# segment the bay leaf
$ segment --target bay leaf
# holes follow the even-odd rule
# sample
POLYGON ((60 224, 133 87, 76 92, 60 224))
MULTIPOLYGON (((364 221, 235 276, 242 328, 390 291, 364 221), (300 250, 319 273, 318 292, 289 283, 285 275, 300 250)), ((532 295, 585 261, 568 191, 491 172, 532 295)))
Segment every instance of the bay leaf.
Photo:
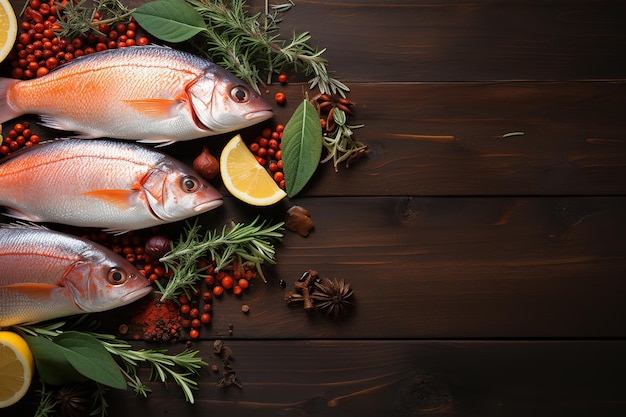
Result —
POLYGON ((74 368, 78 372, 84 376, 94 381, 113 388, 124 389, 127 387, 125 379, 118 365, 110 354, 98 339, 91 335, 73 331, 67 331, 54 338, 54 343, 63 348, 63 352, 67 360, 74 368))
POLYGON ((200 32, 207 29, 203 18, 193 6, 183 0, 156 0, 139 6, 132 14, 140 26, 152 35, 161 40, 168 42, 182 42, 191 38, 200 32))
POLYGON ((282 152, 283 168, 286 190, 288 197, 292 197, 298 194, 312 177, 320 162, 323 143, 322 132, 319 116, 315 108, 308 99, 304 99, 302 103, 298 106, 285 126, 282 139, 282 152))
POLYGON ((50 340, 44 337, 32 336, 26 335, 24 337, 33 355, 39 377, 45 382, 54 385, 63 385, 83 382, 88 379, 75 370, 73 366, 67 359, 64 353, 64 349, 50 340))

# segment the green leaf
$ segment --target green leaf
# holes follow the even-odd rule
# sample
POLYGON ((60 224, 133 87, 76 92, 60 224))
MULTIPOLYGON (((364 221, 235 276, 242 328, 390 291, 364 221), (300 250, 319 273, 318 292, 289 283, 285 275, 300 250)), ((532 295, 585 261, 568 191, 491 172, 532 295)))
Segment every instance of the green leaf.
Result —
POLYGON ((61 347, 68 362, 81 374, 94 381, 113 388, 122 389, 126 389, 126 381, 118 365, 110 354, 98 339, 90 335, 74 331, 67 331, 53 339, 56 344, 61 347))
POLYGON ((288 197, 293 197, 301 191, 313 175, 320 161, 323 143, 322 131, 318 113, 308 99, 304 99, 285 126, 282 139, 283 167, 286 189, 288 197))
POLYGON ((167 42, 172 42, 176 43, 185 41, 202 31, 206 31, 206 25, 203 18, 193 6, 183 0, 158 0, 140 5, 132 14, 140 26, 152 35, 167 42))
POLYGON ((35 362, 37 371, 41 379, 46 383, 54 385, 61 385, 83 382, 88 379, 77 372, 67 359, 64 353, 64 349, 46 337, 25 335, 24 338, 32 352, 35 362))

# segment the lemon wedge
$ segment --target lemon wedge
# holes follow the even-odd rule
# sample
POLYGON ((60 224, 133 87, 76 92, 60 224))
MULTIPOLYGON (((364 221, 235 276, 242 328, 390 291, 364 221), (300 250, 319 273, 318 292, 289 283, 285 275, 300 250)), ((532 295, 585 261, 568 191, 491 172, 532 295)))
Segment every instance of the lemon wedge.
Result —
POLYGON ((239 134, 230 140, 226 145, 223 150, 220 157, 220 173, 225 186, 230 193, 237 198, 249 204, 257 206, 268 206, 276 203, 286 196, 286 192, 279 187, 271 176, 257 161, 252 153, 248 148, 239 134))
POLYGON ((14 404, 20 400, 27 392, 29 388, 33 377, 35 366, 32 354, 28 345, 24 339, 16 333, 8 331, 0 331, 0 408, 4 408, 14 404))
POLYGON ((11 4, 8 0, 0 0, 1 7, 0 8, 0 62, 4 60, 8 55, 13 47, 17 34, 17 21, 15 13, 11 4))

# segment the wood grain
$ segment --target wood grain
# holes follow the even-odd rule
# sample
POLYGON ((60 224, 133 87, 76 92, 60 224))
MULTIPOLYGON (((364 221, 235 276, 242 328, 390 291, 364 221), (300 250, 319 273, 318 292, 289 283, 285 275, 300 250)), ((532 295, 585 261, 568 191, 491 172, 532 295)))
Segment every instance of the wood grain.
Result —
MULTIPOLYGON (((439 198, 393 197, 365 198, 334 197, 330 198, 304 198, 299 201, 311 214, 316 227, 306 239, 290 231, 277 249, 277 265, 267 269, 268 285, 257 280, 242 299, 229 294, 213 302, 214 318, 209 332, 202 333, 203 338, 228 337, 229 324, 234 324, 236 338, 266 339, 453 338, 555 338, 625 337, 626 322, 623 313, 623 293, 626 289, 623 273, 626 268, 626 243, 622 237, 626 232, 626 198, 439 198), (354 306, 346 319, 335 321, 318 312, 307 313, 300 307, 287 306, 283 299, 286 291, 293 291, 294 282, 308 269, 316 269, 322 277, 345 278, 355 291, 354 306), (242 303, 250 306, 250 314, 241 313, 242 303), (281 278, 289 284, 282 290, 277 283, 281 278)), ((235 201, 228 200, 225 208, 202 219, 207 227, 220 227, 232 218, 246 219, 258 212, 238 209, 235 201)), ((113 331, 123 322, 115 321, 113 331)))
MULTIPOLYGON (((621 58, 626 47, 626 1, 398 0, 387 2, 368 0, 298 0, 281 23, 284 33, 310 31, 313 44, 325 49, 331 73, 352 87, 348 97, 356 102, 354 122, 366 124, 355 136, 370 147, 369 155, 336 173, 330 164, 321 166, 302 194, 269 208, 250 207, 230 197, 219 181, 215 184, 225 195, 225 206, 201 217, 203 226, 219 228, 231 220, 250 220, 257 215, 281 221, 290 205, 300 204, 311 212, 316 227, 307 239, 287 231, 277 251, 277 265, 267 269, 268 283, 255 282, 243 298, 228 294, 215 301, 213 322, 192 345, 209 363, 221 365, 213 350, 213 339, 224 338, 234 351, 233 366, 244 387, 216 388, 221 374, 203 370, 196 405, 187 405, 177 387, 150 383, 154 393, 147 399, 136 398, 132 391, 109 392, 110 415, 193 416, 398 416, 421 415, 464 416, 622 416, 626 413, 624 342, 626 331, 624 299, 626 260, 626 139, 624 128, 626 62, 621 58), (317 312, 286 305, 278 280, 292 284, 308 268, 351 282, 356 301, 348 316, 334 321, 317 312), (249 315, 240 312, 243 303, 250 305, 249 315)), ((272 84, 264 94, 271 103, 277 90, 287 93, 287 106, 275 106, 274 123, 285 123, 308 91, 305 77, 290 74, 287 86, 272 84)), ((216 155, 232 134, 168 147, 165 151, 189 164, 205 143, 216 155)), ((18 406, 0 410, 0 416, 32 415, 38 400, 33 390, 18 406)), ((120 309, 104 321, 114 332, 128 310, 120 309)), ((132 341, 135 347, 163 347, 182 351, 184 344, 156 344, 132 341)), ((241 132, 248 141, 260 132, 261 125, 241 132)), ((263 1, 249 0, 251 11, 262 11, 263 1)), ((185 225, 177 222, 166 229, 176 236, 185 225)))
MULTIPOLYGON (((178 388, 172 385, 167 391, 160 384, 149 384, 154 391, 148 399, 136 399, 131 391, 112 391, 107 395, 111 400, 110 416, 122 416, 137 413, 156 417, 177 415, 280 416, 336 416, 357 415, 370 417, 427 415, 450 416, 496 416, 525 417, 529 415, 574 416, 600 415, 610 417, 623 416, 623 392, 626 386, 622 377, 626 369, 623 359, 624 342, 552 341, 418 341, 414 340, 318 341, 227 341, 234 354, 233 367, 243 387, 218 388, 220 373, 204 372, 201 378, 196 405, 186 405, 178 388)), ((221 367, 221 363, 206 346, 202 353, 208 361, 221 367)), ((25 399, 23 409, 34 410, 36 398, 25 399)))
POLYGON ((626 6, 624 1, 477 1, 398 1, 384 2, 368 0, 350 1, 333 0, 321 2, 310 0, 296 2, 296 6, 285 17, 284 26, 312 33, 312 43, 328 50, 325 54, 337 76, 350 82, 455 81, 531 80, 536 81, 573 80, 624 79, 626 64, 619 56, 619 51, 626 49, 623 22, 626 6))

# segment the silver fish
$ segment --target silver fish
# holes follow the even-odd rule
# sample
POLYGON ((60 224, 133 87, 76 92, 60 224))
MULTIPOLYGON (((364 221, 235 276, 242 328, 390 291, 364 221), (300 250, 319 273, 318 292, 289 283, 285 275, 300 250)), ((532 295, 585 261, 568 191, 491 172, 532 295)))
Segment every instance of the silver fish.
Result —
POLYGON ((45 125, 57 129, 77 132, 84 138, 107 137, 165 144, 229 132, 253 125, 272 117, 271 107, 242 81, 214 63, 185 52, 161 46, 136 46, 102 51, 77 58, 44 76, 30 80, 0 79, 0 124, 25 113, 41 115, 45 125))
POLYGON ((221 194, 191 168, 179 161, 159 151, 131 142, 107 140, 67 139, 47 142, 16 153, 0 163, 0 205, 7 207, 9 216, 32 222, 50 222, 77 226, 103 228, 110 232, 121 232, 145 228, 180 220, 214 209, 223 203, 221 194))
POLYGON ((5 225, 0 228, 0 327, 36 322, 83 313, 104 311, 128 304, 148 294, 152 289, 147 279, 126 259, 106 248, 81 238, 39 227, 24 225, 5 225))

